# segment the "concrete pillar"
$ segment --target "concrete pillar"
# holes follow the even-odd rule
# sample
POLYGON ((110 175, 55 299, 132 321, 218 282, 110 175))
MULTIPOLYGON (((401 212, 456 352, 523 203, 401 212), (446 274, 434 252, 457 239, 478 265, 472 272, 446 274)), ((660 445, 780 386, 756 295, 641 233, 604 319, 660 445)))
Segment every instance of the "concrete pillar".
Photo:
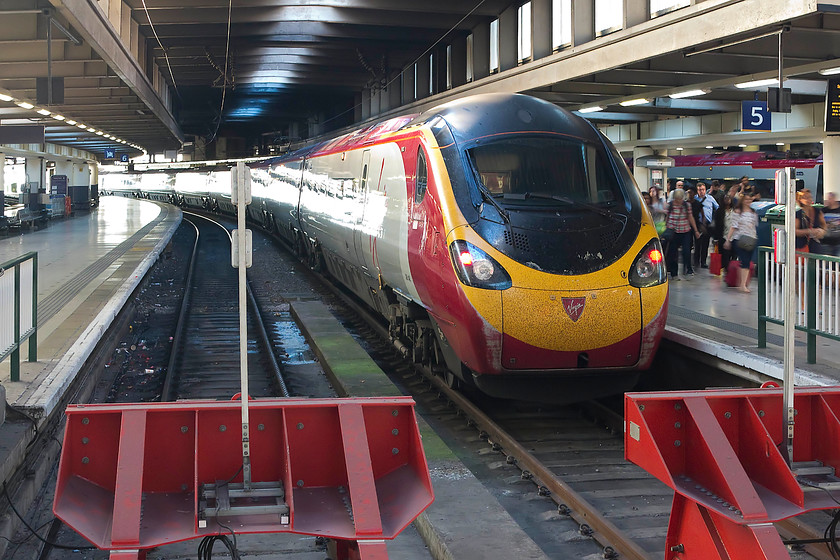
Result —
POLYGON ((517 66, 518 60, 517 5, 514 5, 503 12, 499 18, 499 51, 500 72, 517 66))
POLYGON ((2 152, 0 152, 0 216, 4 215, 5 190, 5 154, 2 152))
POLYGON ((466 36, 456 36, 451 45, 451 58, 450 60, 451 66, 450 70, 451 74, 452 88, 457 87, 466 83, 466 68, 467 62, 466 36))
POLYGON ((633 149, 633 158, 634 162, 633 167, 633 174, 638 186, 642 192, 647 192, 651 186, 650 179, 650 169, 645 167, 640 166, 636 163, 641 157, 651 155, 654 153, 652 148, 645 146, 640 146, 633 149))
POLYGON ((624 29, 646 22, 650 17, 649 0, 624 0, 624 29))
POLYGON ((840 196, 840 136, 828 136, 824 138, 823 147, 823 193, 829 192, 833 192, 840 196))
POLYGON ((587 42, 594 40, 595 36, 594 23, 594 4, 595 0, 577 0, 572 2, 572 32, 573 46, 578 46, 587 42))
POLYGON ((362 93, 362 102, 361 106, 362 112, 362 120, 369 118, 371 115, 371 93, 369 89, 363 89, 361 93, 362 93))
POLYGON ((402 103, 403 96, 402 87, 402 76, 398 74, 395 78, 393 75, 387 88, 389 100, 389 108, 394 108, 399 107, 402 103))
POLYGON ((531 0, 532 24, 533 60, 535 60, 549 55, 553 52, 552 43, 552 4, 551 0, 531 0))
POLYGON ((473 29, 473 62, 474 66, 473 71, 474 80, 478 80, 485 77, 489 76, 490 52, 490 30, 489 23, 485 23, 479 25, 473 29))
MULTIPOLYGON (((25 166, 26 184, 24 190, 28 189, 33 194, 38 192, 38 190, 44 186, 44 159, 41 157, 27 157, 25 161, 25 166)), ((23 203, 27 202, 22 200, 23 203)))
POLYGON ((421 99, 429 96, 430 80, 430 60, 428 54, 420 58, 416 64, 416 91, 417 99, 421 99))
POLYGON ((381 111, 381 95, 382 93, 380 89, 371 89, 370 92, 370 112, 371 116, 378 115, 381 111))
POLYGON ((407 104, 413 102, 415 99, 415 76, 416 70, 414 65, 412 65, 403 70, 402 77, 402 104, 407 104))

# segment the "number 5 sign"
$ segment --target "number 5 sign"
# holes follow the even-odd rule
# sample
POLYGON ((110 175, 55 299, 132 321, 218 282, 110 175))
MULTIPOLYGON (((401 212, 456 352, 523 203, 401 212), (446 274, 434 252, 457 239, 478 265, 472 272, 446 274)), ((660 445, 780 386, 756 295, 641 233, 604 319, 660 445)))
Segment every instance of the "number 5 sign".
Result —
POLYGON ((768 109, 765 101, 742 101, 742 131, 771 131, 771 114, 768 109))

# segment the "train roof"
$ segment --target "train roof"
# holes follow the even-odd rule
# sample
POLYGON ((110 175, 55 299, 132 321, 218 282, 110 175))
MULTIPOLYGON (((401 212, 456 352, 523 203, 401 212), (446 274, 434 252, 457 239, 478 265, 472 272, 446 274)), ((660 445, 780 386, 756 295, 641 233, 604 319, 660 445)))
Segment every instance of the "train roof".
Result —
POLYGON ((600 142, 600 138, 596 129, 588 121, 561 108, 547 101, 527 95, 502 93, 491 93, 465 97, 433 108, 420 115, 408 124, 413 125, 429 122, 440 116, 448 123, 454 139, 459 143, 506 133, 555 133, 591 141, 600 142))

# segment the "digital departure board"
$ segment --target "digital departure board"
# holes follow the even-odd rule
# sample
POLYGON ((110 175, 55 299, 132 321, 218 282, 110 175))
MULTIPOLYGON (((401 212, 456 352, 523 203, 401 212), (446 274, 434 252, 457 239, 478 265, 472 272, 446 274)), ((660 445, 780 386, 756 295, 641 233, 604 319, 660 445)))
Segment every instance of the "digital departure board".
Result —
POLYGON ((826 101, 825 132, 840 132, 840 78, 828 79, 827 88, 826 101))

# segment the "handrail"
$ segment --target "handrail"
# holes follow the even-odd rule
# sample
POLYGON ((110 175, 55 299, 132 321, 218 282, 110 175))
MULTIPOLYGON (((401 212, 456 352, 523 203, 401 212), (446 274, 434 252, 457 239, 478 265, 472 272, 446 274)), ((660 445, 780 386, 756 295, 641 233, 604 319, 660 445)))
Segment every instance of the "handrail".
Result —
MULTIPOLYGON (((816 363, 816 340, 818 336, 840 341, 840 258, 823 255, 796 252, 797 268, 795 274, 797 301, 796 323, 795 329, 807 333, 807 362, 811 364, 816 363)), ((758 298, 758 346, 765 349, 767 342, 767 323, 784 325, 784 295, 786 288, 784 281, 784 264, 775 263, 772 248, 760 246, 758 264, 759 293, 758 298)))
POLYGON ((0 264, 0 316, 4 317, 0 325, 0 361, 11 355, 10 374, 11 381, 20 381, 20 348, 24 340, 29 340, 28 361, 33 362, 37 360, 37 301, 38 279, 38 259, 37 252, 29 252, 7 262, 0 264), (13 276, 5 273, 11 269, 15 270, 13 276))

